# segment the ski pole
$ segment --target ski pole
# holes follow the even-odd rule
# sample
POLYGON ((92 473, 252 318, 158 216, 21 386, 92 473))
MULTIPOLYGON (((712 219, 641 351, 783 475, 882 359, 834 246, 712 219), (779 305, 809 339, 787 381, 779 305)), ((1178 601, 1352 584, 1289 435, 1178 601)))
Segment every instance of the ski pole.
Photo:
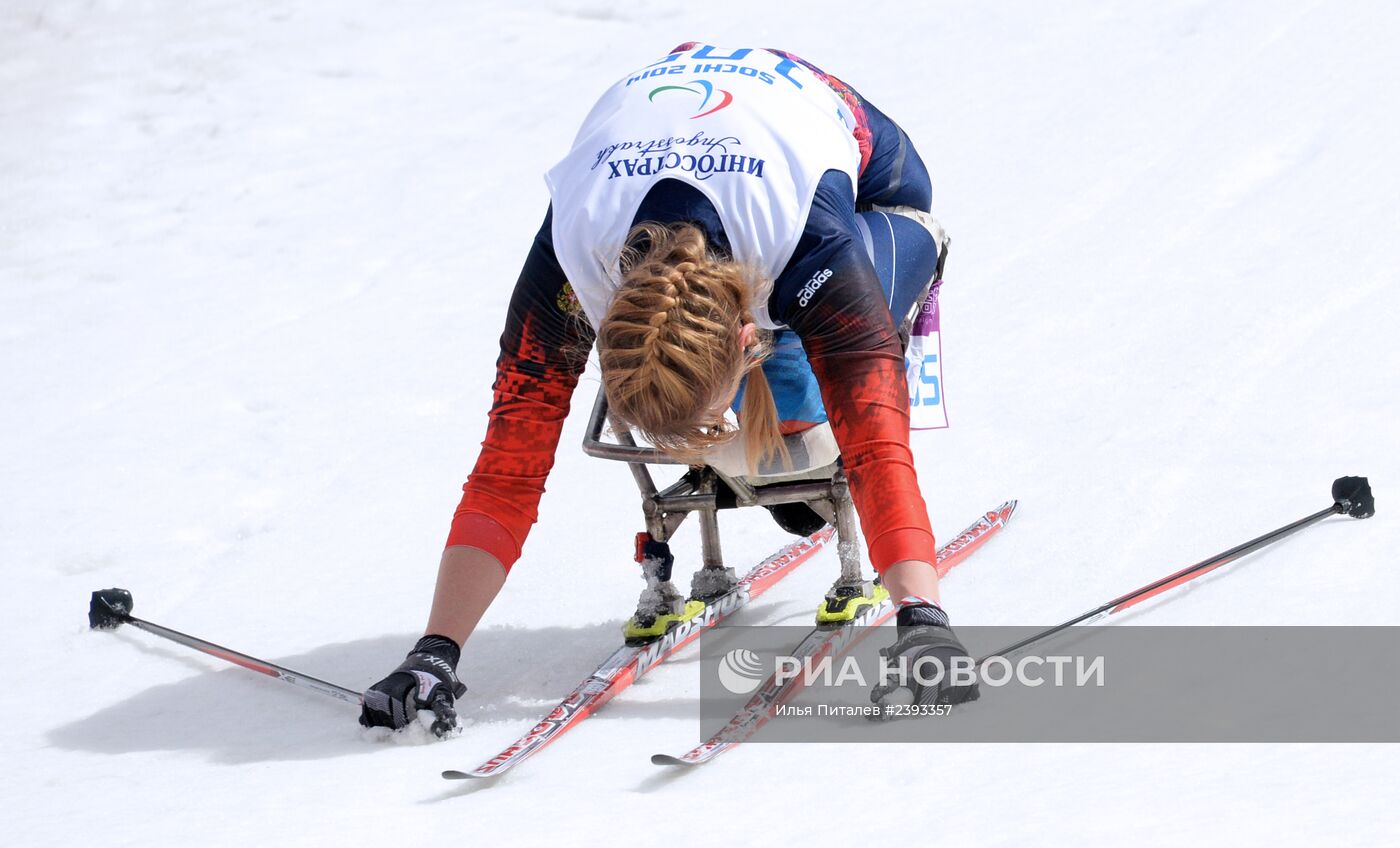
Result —
POLYGON ((92 592, 89 613, 89 624, 92 629, 114 630, 122 624, 126 624, 243 667, 357 706, 361 704, 361 693, 284 667, 148 621, 132 616, 133 600, 130 591, 114 588, 92 592))
POLYGON ((1332 492, 1334 503, 1327 508, 1235 547, 1112 600, 1058 625, 1036 633, 978 660, 979 667, 992 657, 1006 657, 1031 645, 1048 639, 1076 625, 1089 623, 1125 610, 1267 546, 1333 515, 1344 514, 1360 519, 1374 516, 1374 499, 1366 477, 1343 477, 1334 481, 1332 492))

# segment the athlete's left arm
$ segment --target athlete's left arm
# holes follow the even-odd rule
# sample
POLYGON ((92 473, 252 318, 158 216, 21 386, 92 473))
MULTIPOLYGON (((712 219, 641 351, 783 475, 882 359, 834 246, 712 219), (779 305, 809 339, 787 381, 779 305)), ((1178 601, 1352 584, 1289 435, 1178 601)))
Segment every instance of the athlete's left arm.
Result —
POLYGON ((908 398, 901 343, 877 276, 855 223, 854 194, 848 177, 834 170, 823 178, 804 232, 791 261, 777 280, 769 303, 772 316, 792 328, 800 337, 813 368, 843 460, 873 566, 879 571, 903 560, 934 561, 934 538, 910 453, 908 398))

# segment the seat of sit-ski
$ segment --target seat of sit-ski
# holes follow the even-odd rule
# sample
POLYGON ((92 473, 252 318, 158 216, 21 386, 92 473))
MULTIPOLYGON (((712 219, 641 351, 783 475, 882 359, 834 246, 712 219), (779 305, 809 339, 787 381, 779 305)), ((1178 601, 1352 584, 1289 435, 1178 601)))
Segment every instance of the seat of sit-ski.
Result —
POLYGON ((821 423, 798 433, 785 436, 784 441, 792 462, 789 466, 778 457, 770 457, 760 463, 756 474, 750 472, 743 438, 735 438, 710 449, 704 456, 704 463, 727 477, 742 479, 754 487, 779 483, 831 478, 839 457, 839 449, 829 423, 821 423))

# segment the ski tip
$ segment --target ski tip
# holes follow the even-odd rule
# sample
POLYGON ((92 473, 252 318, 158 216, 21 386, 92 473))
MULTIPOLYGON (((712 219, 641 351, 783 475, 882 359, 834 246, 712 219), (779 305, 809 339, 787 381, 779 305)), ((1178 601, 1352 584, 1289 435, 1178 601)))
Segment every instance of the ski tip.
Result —
POLYGON ((652 764, 660 766, 677 766, 688 765, 688 762, 676 756, 665 754, 653 754, 650 759, 652 764))
POLYGON ((1015 513, 1020 502, 1016 499, 1010 499, 1003 506, 1004 522, 1009 520, 1015 513))
POLYGON ((481 775, 469 772, 464 772, 456 770, 444 770, 441 774, 441 778, 449 780, 456 780, 479 779, 488 775, 481 775))

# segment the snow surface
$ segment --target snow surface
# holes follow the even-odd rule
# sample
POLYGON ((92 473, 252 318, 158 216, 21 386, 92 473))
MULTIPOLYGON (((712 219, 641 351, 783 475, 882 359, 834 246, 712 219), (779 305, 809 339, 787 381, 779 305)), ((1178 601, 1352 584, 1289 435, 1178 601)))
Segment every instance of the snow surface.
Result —
MULTIPOLYGON (((491 787, 443 783, 440 769, 470 767, 517 735, 609 651, 640 585, 628 554, 639 515, 627 469, 579 453, 583 410, 571 418, 536 533, 464 660, 466 733, 444 745, 375 744, 346 707, 135 632, 89 633, 83 615, 91 589, 127 586, 145 616, 359 689, 392 668, 421 628, 448 519, 482 434, 504 304, 547 199, 541 178, 602 86, 682 40, 785 46, 839 73, 907 127, 935 173, 936 212, 954 238, 942 321, 952 428, 915 437, 935 531, 945 536, 1008 496, 1022 499, 1016 523, 945 585, 955 623, 1047 624, 1325 505, 1332 478, 1370 474, 1382 512, 1366 524, 1335 519, 1129 617, 1128 624, 1397 624, 1395 571, 1400 289, 1399 7, 1385 2, 1032 2, 908 4, 640 3, 112 2, 5 1, 0 21, 0 552, 11 606, 1 625, 0 831, 6 844, 544 844, 546 840, 818 845, 832 840, 966 845, 1396 844, 1395 746, 1165 745, 750 746, 682 777, 651 767, 646 756, 696 741, 694 662, 665 666, 536 760, 491 787)), ((830 557, 809 565, 740 619, 746 623, 804 621, 836 568, 830 557)), ((771 551, 780 537, 763 515, 725 515, 728 559, 740 565, 771 551)))

